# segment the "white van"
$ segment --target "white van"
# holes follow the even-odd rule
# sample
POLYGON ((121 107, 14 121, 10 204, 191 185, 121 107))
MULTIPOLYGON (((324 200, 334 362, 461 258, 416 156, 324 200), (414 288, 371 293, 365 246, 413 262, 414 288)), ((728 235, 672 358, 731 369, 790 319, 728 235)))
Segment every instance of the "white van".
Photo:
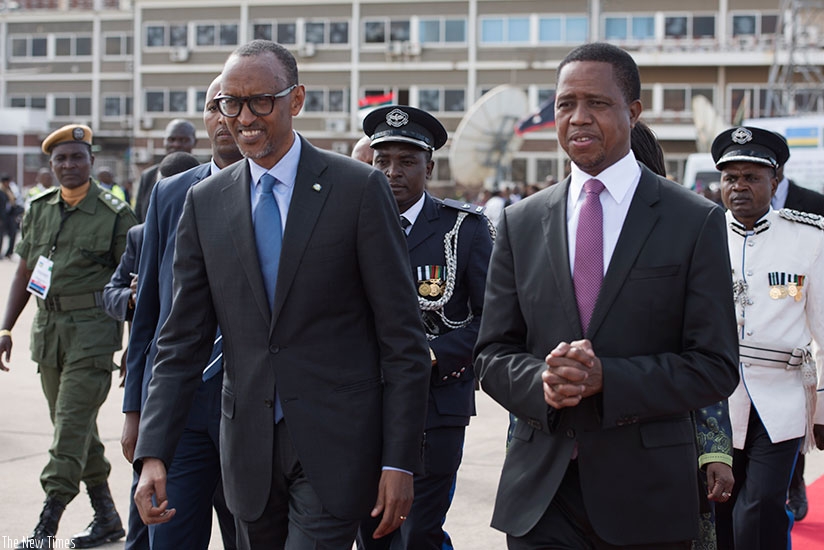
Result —
POLYGON ((711 153, 693 153, 688 156, 685 163, 684 174, 682 184, 687 188, 705 195, 705 190, 713 184, 720 185, 721 172, 716 169, 711 153))

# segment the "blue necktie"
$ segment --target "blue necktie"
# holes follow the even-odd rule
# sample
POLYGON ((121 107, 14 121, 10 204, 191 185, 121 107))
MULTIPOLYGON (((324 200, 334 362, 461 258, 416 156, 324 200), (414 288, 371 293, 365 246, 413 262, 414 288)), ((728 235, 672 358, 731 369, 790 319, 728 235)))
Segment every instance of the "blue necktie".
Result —
POLYGON ((222 335, 219 328, 218 329, 214 343, 212 352, 208 363, 202 374, 202 380, 205 382, 221 372, 223 355, 222 348, 222 335))
MULTIPOLYGON (((267 172, 259 179, 260 191, 257 204, 254 211, 254 225, 256 246, 270 309, 272 313, 273 308, 282 241, 281 216, 273 194, 273 189, 278 180, 267 172)), ((274 421, 278 423, 283 416, 280 400, 276 390, 274 421)))
POLYGON ((270 310, 273 306, 282 242, 281 216, 273 194, 273 189, 277 181, 275 177, 266 172, 260 179, 260 191, 257 204, 254 213, 254 226, 257 251, 268 299, 270 310))

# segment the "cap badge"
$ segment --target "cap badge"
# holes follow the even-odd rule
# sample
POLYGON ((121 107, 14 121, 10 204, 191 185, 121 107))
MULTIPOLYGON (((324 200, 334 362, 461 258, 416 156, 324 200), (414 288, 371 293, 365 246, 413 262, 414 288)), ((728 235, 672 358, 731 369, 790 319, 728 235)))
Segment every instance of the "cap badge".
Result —
POLYGON ((408 114, 403 111, 399 109, 394 109, 386 115, 386 123, 390 126, 396 128, 402 127, 408 123, 409 119, 408 114))
POLYGON ((731 138, 733 142, 742 145, 749 142, 753 140, 752 132, 744 127, 739 127, 731 134, 731 138))
POLYGON ((79 127, 75 127, 72 131, 72 135, 73 139, 78 140, 82 140, 84 139, 85 133, 83 129, 79 127))

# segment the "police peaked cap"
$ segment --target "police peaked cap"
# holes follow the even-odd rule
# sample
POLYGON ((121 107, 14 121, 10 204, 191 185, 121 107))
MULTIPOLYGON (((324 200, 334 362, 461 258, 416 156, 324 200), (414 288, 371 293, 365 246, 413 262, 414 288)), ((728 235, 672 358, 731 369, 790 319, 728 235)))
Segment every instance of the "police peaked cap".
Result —
POLYGON ((715 138, 711 148, 711 152, 717 169, 722 169, 722 165, 731 162, 750 162, 778 168, 786 163, 790 156, 789 148, 784 138, 775 132, 755 127, 739 127, 725 130, 715 138))
POLYGON ((372 148, 381 143, 390 142, 409 143, 429 151, 437 150, 447 142, 447 132, 441 123, 433 116, 427 112, 410 106, 392 105, 373 110, 365 118, 363 124, 364 133, 370 137, 372 148))

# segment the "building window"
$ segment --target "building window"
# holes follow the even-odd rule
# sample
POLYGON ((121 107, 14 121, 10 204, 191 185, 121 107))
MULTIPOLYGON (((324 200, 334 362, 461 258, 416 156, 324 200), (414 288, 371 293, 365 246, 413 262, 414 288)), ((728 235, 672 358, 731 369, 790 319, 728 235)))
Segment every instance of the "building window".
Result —
POLYGON ((271 40, 279 43, 283 45, 292 45, 297 44, 297 22, 281 22, 277 23, 265 22, 255 22, 252 26, 253 39, 258 39, 271 40))
POLYGON ((124 116, 128 116, 132 114, 132 100, 131 96, 123 95, 103 95, 103 106, 104 110, 103 115, 104 118, 119 118, 124 116))
POLYGON ((108 34, 104 35, 104 55, 108 57, 119 57, 132 55, 133 51, 133 42, 131 34, 124 34, 118 33, 116 34, 108 34))
POLYGON ((195 94, 195 110, 198 112, 203 112, 205 108, 206 100, 206 90, 198 90, 195 94))
POLYGON ((349 31, 348 22, 344 21, 329 22, 319 21, 308 21, 304 23, 304 42, 316 44, 349 44, 349 31))
POLYGON ((13 58, 19 58, 40 57, 45 58, 48 54, 48 41, 46 37, 18 36, 11 36, 11 54, 13 58))
POLYGON ((588 41, 588 19, 584 16, 541 16, 538 20, 538 41, 542 43, 561 43, 584 42, 588 41))
POLYGON ((750 36, 771 35, 776 34, 778 18, 777 14, 736 13, 732 16, 732 37, 750 36))
POLYGON ((92 52, 92 40, 91 36, 77 35, 79 36, 55 36, 55 57, 74 57, 91 56, 92 52))
POLYGON ((465 102, 466 94, 464 89, 423 88, 418 91, 418 105, 420 109, 431 112, 463 112, 465 109, 465 102))
POLYGON ((696 39, 713 38, 716 36, 715 23, 715 15, 676 15, 665 17, 664 22, 664 36, 668 39, 679 39, 692 38, 696 39))
POLYGON ((188 112, 188 92, 185 90, 154 90, 145 92, 145 108, 147 112, 160 113, 168 112, 175 113, 184 113, 188 112))
POLYGON ((91 117, 91 96, 54 96, 54 117, 91 117))
POLYGON ((387 42, 387 36, 389 41, 398 42, 410 41, 411 33, 411 25, 410 20, 366 20, 364 23, 364 43, 369 44, 381 44, 387 42))
POLYGON ((46 96, 32 96, 26 95, 24 96, 10 96, 9 101, 9 106, 15 108, 27 108, 39 110, 46 110, 46 96))
POLYGON ((227 23, 223 24, 213 23, 199 23, 195 25, 196 46, 234 46, 238 44, 238 25, 235 23, 227 23))
POLYGON ((165 26, 157 25, 146 25, 146 41, 145 43, 147 47, 162 47, 166 45, 166 30, 165 26))
POLYGON ((466 19, 424 18, 419 20, 419 32, 420 42, 425 43, 466 43, 466 19))
POLYGON ((654 16, 650 15, 609 15, 604 18, 604 36, 606 40, 615 41, 640 41, 653 40, 655 37, 655 23, 654 16))
POLYGON ((344 113, 349 112, 348 95, 347 90, 341 89, 310 88, 306 92, 306 98, 304 104, 304 112, 321 112, 344 113))
POLYGON ((496 18, 483 18, 480 23, 481 29, 481 43, 492 44, 515 43, 522 43, 529 42, 530 38, 530 23, 528 17, 500 17, 496 18))

